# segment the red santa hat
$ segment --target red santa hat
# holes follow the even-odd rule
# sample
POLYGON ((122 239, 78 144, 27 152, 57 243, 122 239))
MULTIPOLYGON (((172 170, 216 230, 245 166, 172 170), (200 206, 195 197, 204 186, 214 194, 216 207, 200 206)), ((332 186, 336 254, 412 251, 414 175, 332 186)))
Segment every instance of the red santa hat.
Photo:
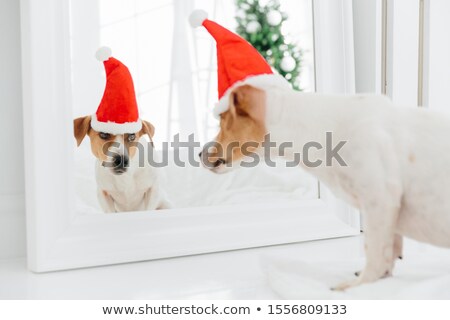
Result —
POLYGON ((91 119, 91 127, 96 131, 114 134, 137 133, 142 127, 142 123, 139 117, 138 109, 133 82, 131 75, 127 67, 121 62, 111 56, 111 49, 107 47, 102 47, 96 51, 96 58, 104 64, 106 75, 106 84, 104 93, 98 109, 91 119))
POLYGON ((214 113, 216 116, 227 110, 229 106, 228 101, 229 94, 237 87, 247 84, 264 90, 275 87, 287 88, 291 87, 288 81, 280 75, 274 72, 270 66, 257 50, 249 43, 245 39, 212 21, 207 19, 207 13, 202 10, 194 10, 189 17, 189 21, 192 27, 197 27, 203 25, 216 41, 217 46, 218 80, 218 96, 219 100, 214 109, 214 113))

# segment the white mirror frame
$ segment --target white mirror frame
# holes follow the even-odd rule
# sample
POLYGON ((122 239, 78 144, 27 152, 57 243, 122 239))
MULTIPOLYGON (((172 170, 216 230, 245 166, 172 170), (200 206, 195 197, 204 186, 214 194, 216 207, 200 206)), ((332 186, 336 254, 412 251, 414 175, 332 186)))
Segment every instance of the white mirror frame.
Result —
MULTIPOLYGON (((42 272, 155 259, 319 239, 357 235, 360 231, 359 214, 353 209, 334 198, 327 189, 320 187, 320 199, 258 205, 245 205, 176 209, 167 214, 150 214, 136 213, 101 215, 80 215, 75 212, 72 197, 74 185, 69 170, 73 152, 72 133, 73 129, 70 86, 69 0, 21 0, 24 122, 25 134, 27 233, 28 268, 35 272, 42 272)), ((350 0, 314 0, 316 87, 319 92, 353 93, 354 88, 352 14, 350 0)))

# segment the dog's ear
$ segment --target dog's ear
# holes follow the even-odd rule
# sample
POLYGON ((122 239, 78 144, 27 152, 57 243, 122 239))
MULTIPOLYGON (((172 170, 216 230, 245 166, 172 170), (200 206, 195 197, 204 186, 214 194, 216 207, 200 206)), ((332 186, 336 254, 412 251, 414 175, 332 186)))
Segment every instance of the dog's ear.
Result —
POLYGON ((147 134, 149 136, 150 140, 154 135, 155 129, 153 125, 149 122, 144 120, 142 120, 142 127, 141 131, 144 132, 141 134, 147 134))
POLYGON ((249 85, 245 85, 238 87, 232 91, 229 97, 229 109, 232 114, 240 116, 250 116, 258 120, 264 120, 265 114, 265 93, 261 90, 253 87, 249 85))
POLYGON ((91 118, 91 116, 84 116, 86 117, 82 117, 74 119, 74 135, 77 142, 77 146, 79 146, 88 132, 90 128, 91 118))

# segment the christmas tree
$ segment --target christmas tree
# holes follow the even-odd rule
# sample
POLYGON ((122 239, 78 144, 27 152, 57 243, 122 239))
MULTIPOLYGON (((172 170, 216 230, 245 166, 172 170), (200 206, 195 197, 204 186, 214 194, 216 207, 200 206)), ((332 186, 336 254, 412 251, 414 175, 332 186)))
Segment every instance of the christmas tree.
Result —
POLYGON ((237 7, 236 20, 238 24, 237 33, 254 46, 270 64, 276 70, 291 83, 294 89, 300 90, 299 83, 299 79, 301 63, 301 50, 294 44, 288 42, 282 32, 282 25, 288 18, 286 14, 280 11, 280 4, 278 0, 235 0, 237 7))

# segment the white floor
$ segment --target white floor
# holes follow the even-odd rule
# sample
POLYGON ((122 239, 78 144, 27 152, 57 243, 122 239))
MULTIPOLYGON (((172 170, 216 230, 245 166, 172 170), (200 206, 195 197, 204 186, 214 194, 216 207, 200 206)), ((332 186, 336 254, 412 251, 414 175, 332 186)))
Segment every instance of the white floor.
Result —
POLYGON ((353 257, 361 255, 359 237, 348 238, 268 247, 178 258, 68 271, 40 274, 35 274, 27 271, 24 260, 8 260, 0 262, 0 298, 5 299, 141 299, 201 299, 215 298, 220 299, 266 299, 277 298, 266 283, 266 278, 260 260, 263 255, 277 254, 285 257, 304 256, 314 257, 323 254, 338 256, 344 254, 353 257))
MULTIPOLYGON (((354 237, 251 249, 136 263, 42 274, 35 274, 26 270, 24 259, 0 261, 0 299, 276 299, 280 297, 269 286, 263 262, 265 257, 284 259, 301 258, 308 261, 321 260, 325 257, 330 260, 343 259, 357 259, 363 256, 362 237, 354 237)), ((429 252, 431 247, 407 241, 405 256, 406 266, 409 253, 429 252)), ((450 251, 438 251, 442 254, 450 255, 450 251)))

